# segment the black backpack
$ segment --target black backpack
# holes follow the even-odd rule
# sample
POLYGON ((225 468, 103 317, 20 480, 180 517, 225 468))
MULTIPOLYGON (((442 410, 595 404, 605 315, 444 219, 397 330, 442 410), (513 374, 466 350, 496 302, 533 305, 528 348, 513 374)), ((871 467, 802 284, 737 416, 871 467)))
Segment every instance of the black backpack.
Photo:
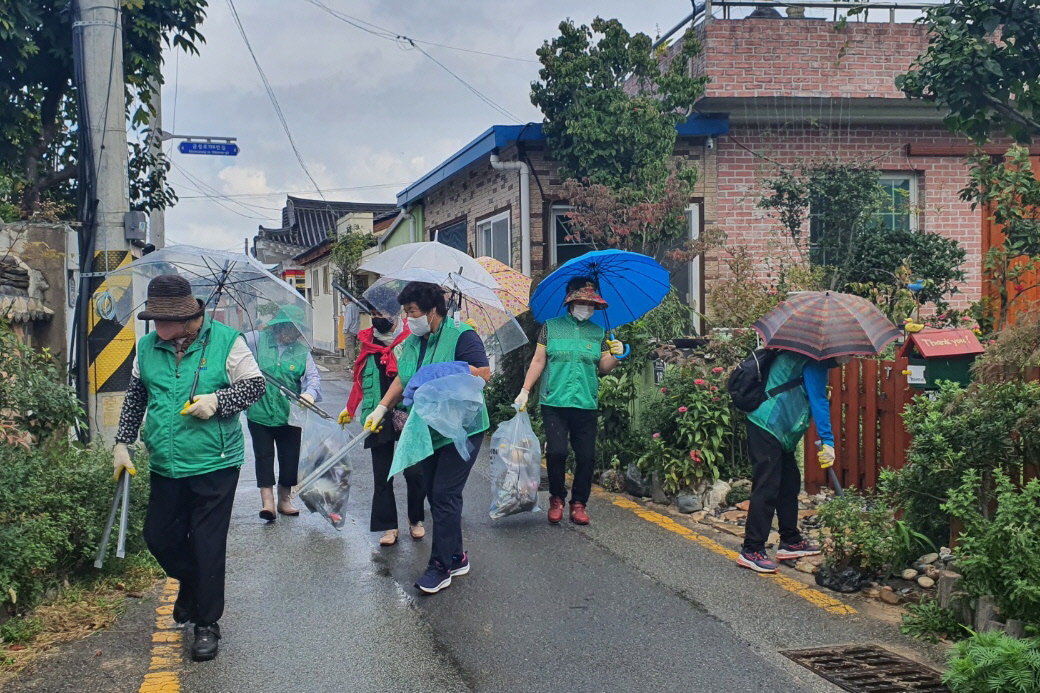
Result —
POLYGON ((735 408, 748 413, 753 412, 768 399, 799 386, 804 382, 802 376, 766 391, 770 368, 778 353, 776 349, 762 348, 751 352, 734 370, 728 379, 727 388, 735 408))

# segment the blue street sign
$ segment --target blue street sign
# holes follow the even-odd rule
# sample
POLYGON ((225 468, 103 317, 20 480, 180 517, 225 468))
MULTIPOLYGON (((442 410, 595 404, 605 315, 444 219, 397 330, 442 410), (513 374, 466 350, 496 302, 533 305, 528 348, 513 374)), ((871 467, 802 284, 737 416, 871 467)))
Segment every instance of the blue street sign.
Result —
POLYGON ((178 144, 178 150, 183 154, 196 154, 226 156, 237 156, 239 152, 239 148, 237 144, 224 142, 213 142, 185 141, 178 144))

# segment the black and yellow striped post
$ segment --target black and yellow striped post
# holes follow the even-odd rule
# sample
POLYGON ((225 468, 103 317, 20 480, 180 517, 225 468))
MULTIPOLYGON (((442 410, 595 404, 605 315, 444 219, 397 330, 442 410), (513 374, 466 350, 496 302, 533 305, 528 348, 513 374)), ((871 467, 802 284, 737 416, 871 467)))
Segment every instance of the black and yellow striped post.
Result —
POLYGON ((87 318, 87 337, 90 421, 92 434, 109 444, 113 442, 125 393, 131 377, 136 345, 136 337, 133 317, 123 325, 114 317, 130 315, 134 310, 134 290, 129 272, 113 278, 104 275, 126 266, 134 259, 128 250, 95 252, 93 274, 90 282, 91 296, 87 318))

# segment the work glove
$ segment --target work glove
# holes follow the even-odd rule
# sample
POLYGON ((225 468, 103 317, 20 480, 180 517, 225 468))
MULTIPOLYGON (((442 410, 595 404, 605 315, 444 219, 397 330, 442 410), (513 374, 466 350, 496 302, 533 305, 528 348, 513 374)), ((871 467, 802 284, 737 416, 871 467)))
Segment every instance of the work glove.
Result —
POLYGON ((615 356, 621 356, 624 352, 624 345, 621 341, 612 339, 608 339, 606 342, 609 349, 609 353, 615 356))
POLYGON ((190 415, 203 420, 211 418, 216 412, 218 404, 217 396, 214 392, 210 394, 198 395, 194 397, 193 401, 186 403, 180 415, 190 415))
POLYGON ((427 383, 442 377, 453 375, 470 374, 470 367, 465 361, 453 361, 427 364, 418 370, 409 381, 404 393, 403 403, 406 407, 410 407, 413 402, 415 390, 427 383))
POLYGON ((340 425, 345 425, 349 424, 353 421, 353 417, 346 408, 339 414, 337 421, 340 425))
POLYGON ((130 457, 128 449, 126 444, 116 444, 113 450, 113 460, 114 480, 118 481, 120 477, 120 473, 125 469, 127 473, 132 476, 136 474, 136 469, 130 457))
POLYGON ((514 401, 513 406, 520 412, 526 411, 526 408, 529 396, 529 392, 526 388, 522 389, 514 401))
POLYGON ((833 446, 828 444, 824 444, 819 448, 818 457, 821 469, 828 469, 834 464, 835 458, 835 452, 833 446))
POLYGON ((381 404, 376 406, 374 411, 366 417, 364 424, 364 430, 370 431, 373 433, 377 433, 381 431, 383 426, 383 420, 388 411, 387 407, 381 404))
POLYGON ((314 397, 308 393, 304 393, 299 396, 301 402, 306 405, 313 405, 315 401, 314 397))

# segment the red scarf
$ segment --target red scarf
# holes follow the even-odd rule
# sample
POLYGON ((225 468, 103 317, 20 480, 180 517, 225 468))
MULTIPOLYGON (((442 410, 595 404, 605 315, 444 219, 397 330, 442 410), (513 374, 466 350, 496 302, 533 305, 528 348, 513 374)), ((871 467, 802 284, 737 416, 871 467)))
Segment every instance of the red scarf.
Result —
POLYGON ((353 417, 363 397, 363 387, 362 382, 365 362, 370 355, 378 355, 380 364, 384 367, 388 376, 395 377, 398 371, 397 361, 393 349, 411 335, 406 324, 403 330, 393 341, 389 347, 375 342, 372 327, 361 331, 356 335, 361 342, 360 352, 354 364, 354 380, 347 404, 347 411, 353 417))

